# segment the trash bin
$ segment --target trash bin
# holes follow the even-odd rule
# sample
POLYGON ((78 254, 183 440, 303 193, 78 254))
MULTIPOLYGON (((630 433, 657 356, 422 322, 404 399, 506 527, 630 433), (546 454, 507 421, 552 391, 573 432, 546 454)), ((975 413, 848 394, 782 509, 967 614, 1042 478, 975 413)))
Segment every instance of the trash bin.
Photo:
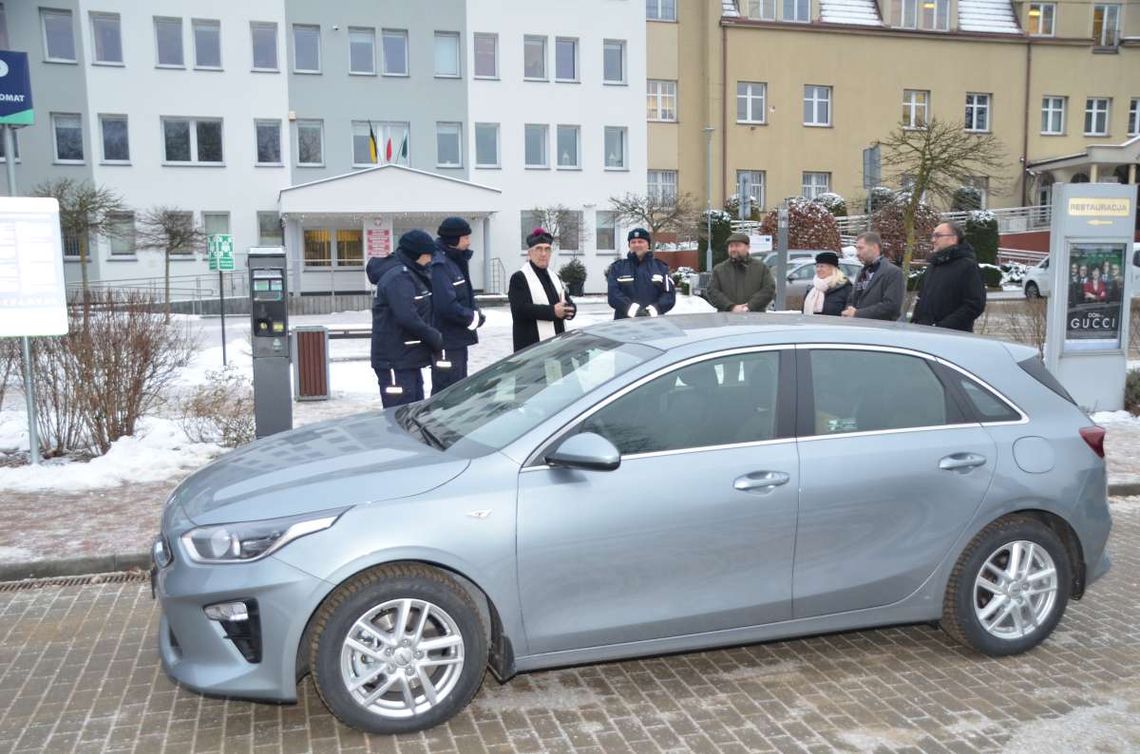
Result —
POLYGON ((299 326, 292 329, 293 344, 294 384, 294 397, 296 401, 326 400, 330 397, 329 382, 329 340, 327 327, 321 326, 299 326))
MULTIPOLYGON (((700 272, 695 276, 696 280, 691 287, 692 295, 696 295, 702 297, 706 297, 706 292, 711 280, 712 276, 711 272, 700 272)), ((690 276, 690 280, 693 281, 693 276, 690 276)))

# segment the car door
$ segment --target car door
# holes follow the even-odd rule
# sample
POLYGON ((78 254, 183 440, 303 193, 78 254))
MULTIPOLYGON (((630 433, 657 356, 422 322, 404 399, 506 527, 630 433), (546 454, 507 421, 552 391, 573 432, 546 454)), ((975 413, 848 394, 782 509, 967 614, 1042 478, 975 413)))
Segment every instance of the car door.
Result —
POLYGON ((793 615, 798 618, 869 608, 899 601, 917 589, 936 568, 983 501, 995 468, 996 448, 988 433, 977 423, 965 420, 966 413, 940 375, 946 368, 919 354, 899 350, 844 346, 811 346, 798 349, 798 372, 801 384, 798 417, 801 489, 794 572, 793 615))
POLYGON ((802 264, 788 274, 788 281, 785 291, 785 310, 802 310, 803 302, 809 290, 815 274, 815 267, 813 262, 812 264, 802 264))
POLYGON ((577 432, 595 432, 611 440, 621 453, 621 465, 614 471, 588 471, 549 467, 541 460, 520 472, 517 515, 517 562, 521 604, 530 652, 540 653, 720 630, 786 619, 791 615, 791 573, 799 480, 794 430, 794 354, 773 349, 726 353, 698 358, 666 369, 609 398, 548 447, 577 432))

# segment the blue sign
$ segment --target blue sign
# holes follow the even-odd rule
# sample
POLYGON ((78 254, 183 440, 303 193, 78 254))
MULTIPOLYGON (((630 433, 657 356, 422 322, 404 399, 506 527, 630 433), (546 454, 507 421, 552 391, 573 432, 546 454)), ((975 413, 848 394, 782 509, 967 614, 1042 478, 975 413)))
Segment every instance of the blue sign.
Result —
POLYGON ((15 125, 32 125, 34 121, 30 78, 27 53, 22 52, 0 51, 0 124, 15 125))

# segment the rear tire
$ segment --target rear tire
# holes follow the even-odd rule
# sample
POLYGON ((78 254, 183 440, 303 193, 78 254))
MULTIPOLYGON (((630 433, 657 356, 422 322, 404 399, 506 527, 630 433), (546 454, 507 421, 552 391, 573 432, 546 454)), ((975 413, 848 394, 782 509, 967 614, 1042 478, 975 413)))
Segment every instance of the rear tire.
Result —
POLYGON ((1025 294, 1027 299, 1035 299, 1040 298, 1040 291, 1038 285, 1033 282, 1028 282, 1025 287, 1025 294))

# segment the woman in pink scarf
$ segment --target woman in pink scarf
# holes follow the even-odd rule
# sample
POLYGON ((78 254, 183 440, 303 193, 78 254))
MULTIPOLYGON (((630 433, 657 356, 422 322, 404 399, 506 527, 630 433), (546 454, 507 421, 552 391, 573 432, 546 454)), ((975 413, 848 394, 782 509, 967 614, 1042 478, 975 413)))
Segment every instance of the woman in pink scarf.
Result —
POLYGON ((815 255, 816 273, 812 285, 804 299, 803 314, 818 314, 839 316, 846 307, 853 285, 839 267, 839 259, 837 253, 826 251, 815 255))

